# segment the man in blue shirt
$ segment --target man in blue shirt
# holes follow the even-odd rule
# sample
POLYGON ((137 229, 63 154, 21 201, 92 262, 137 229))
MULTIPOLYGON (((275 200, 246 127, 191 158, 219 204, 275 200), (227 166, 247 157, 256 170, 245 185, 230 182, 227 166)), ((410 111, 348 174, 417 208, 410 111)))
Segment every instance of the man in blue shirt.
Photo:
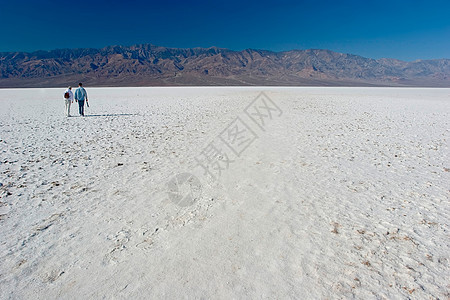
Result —
POLYGON ((75 92, 75 101, 78 102, 79 106, 79 112, 80 116, 84 116, 84 103, 85 101, 88 102, 88 99, 86 90, 82 87, 82 83, 79 83, 79 86, 75 92))

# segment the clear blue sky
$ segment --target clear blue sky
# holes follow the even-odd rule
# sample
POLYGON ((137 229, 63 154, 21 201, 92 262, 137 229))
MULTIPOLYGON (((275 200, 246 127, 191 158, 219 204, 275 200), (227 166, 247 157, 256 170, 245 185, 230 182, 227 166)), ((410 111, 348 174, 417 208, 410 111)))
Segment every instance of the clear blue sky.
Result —
POLYGON ((188 1, 149 1, 139 0, 117 1, 98 1, 0 0, 0 18, 2 25, 2 33, 0 39, 0 51, 22 51, 49 50, 59 48, 99 48, 109 45, 129 45, 141 43, 149 43, 162 46, 186 48, 215 46, 237 50, 249 48, 279 51, 285 50, 317 48, 355 54, 373 58, 387 57, 407 60, 441 58, 450 58, 450 1, 414 1, 372 1, 368 0, 350 1, 261 1, 188 1))

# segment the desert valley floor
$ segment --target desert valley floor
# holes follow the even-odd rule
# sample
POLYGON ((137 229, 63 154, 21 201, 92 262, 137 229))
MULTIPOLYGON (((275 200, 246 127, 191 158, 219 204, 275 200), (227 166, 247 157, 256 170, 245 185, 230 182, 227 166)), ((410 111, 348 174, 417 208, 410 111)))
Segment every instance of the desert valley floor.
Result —
POLYGON ((86 88, 90 99, 86 118, 79 117, 73 103, 71 117, 64 117, 63 89, 0 89, 0 299, 101 298, 198 298, 213 299, 252 298, 275 299, 291 298, 308 299, 446 299, 450 297, 449 237, 450 207, 450 89, 388 88, 284 88, 278 87, 86 88))

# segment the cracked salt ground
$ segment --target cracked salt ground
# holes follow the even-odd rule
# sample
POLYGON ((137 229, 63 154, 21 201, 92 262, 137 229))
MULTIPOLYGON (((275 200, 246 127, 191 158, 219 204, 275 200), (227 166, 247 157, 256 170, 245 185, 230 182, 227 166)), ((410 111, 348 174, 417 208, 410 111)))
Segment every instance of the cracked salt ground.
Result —
MULTIPOLYGON (((64 118, 59 89, 0 90, 0 99, 8 110, 0 113, 0 298, 299 298, 312 299, 335 298, 444 299, 449 297, 449 185, 450 93, 449 89, 367 88, 247 88, 89 88, 91 118, 64 118), (195 172, 201 183, 201 195, 190 205, 178 206, 168 196, 168 183, 177 174, 194 172, 195 157, 231 123, 262 90, 283 110, 283 116, 272 120, 266 129, 222 174, 218 182, 195 172)), ((183 195, 190 193, 187 185, 177 189, 183 195)))

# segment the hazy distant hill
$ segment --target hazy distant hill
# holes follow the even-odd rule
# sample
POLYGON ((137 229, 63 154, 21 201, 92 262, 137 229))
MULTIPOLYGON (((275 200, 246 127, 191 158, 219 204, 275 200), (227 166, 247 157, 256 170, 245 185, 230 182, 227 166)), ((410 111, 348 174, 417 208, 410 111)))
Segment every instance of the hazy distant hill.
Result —
POLYGON ((415 86, 450 87, 450 59, 422 60, 408 62, 392 59, 371 59, 355 55, 339 53, 326 50, 296 50, 281 52, 248 49, 241 51, 235 51, 213 47, 185 49, 169 48, 145 44, 127 47, 121 46, 112 46, 101 49, 67 49, 48 51, 39 51, 31 53, 17 52, 0 53, 0 87, 53 87, 73 85, 80 80, 89 86, 141 86, 164 85, 263 85, 368 86, 374 85, 393 86, 415 86))

